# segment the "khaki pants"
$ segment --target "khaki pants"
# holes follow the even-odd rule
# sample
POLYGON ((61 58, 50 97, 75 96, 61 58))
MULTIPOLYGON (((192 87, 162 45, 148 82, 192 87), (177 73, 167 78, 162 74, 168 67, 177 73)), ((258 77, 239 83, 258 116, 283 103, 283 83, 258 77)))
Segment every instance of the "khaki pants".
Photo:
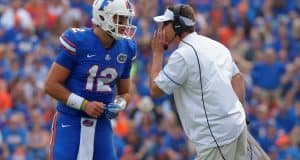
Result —
MULTIPOLYGON (((221 146, 220 147, 221 151, 224 156, 226 160, 244 160, 246 159, 247 143, 247 136, 248 130, 247 132, 247 127, 245 127, 240 136, 234 141, 232 143, 221 146)), ((223 160, 221 155, 217 147, 213 148, 210 148, 205 150, 205 151, 198 153, 197 154, 197 160, 223 160)))

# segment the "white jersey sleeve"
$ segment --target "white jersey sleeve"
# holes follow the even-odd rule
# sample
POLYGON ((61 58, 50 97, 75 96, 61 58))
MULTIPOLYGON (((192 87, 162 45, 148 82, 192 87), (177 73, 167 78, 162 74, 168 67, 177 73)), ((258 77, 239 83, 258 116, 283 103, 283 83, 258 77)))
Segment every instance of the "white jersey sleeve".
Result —
POLYGON ((240 73, 240 71, 234 61, 232 61, 232 77, 239 73, 240 73))
POLYGON ((168 62, 163 69, 155 79, 156 80, 154 80, 157 86, 167 94, 169 94, 173 93, 174 90, 179 87, 186 81, 187 77, 187 66, 186 62, 182 56, 177 52, 174 52, 169 58, 168 62))

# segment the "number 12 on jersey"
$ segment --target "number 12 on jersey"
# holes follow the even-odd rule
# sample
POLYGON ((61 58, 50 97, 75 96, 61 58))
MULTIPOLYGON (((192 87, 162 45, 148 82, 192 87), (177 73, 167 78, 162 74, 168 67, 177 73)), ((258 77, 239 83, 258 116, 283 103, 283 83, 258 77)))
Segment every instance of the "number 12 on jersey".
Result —
POLYGON ((112 90, 112 89, 109 84, 110 83, 114 81, 118 76, 118 74, 115 68, 113 68, 109 67, 102 70, 101 70, 99 65, 94 65, 88 69, 88 76, 85 87, 87 90, 99 92, 111 92, 112 90), (94 85, 96 85, 96 88, 94 88, 94 85), (99 73, 100 72, 99 76, 97 73, 99 73))

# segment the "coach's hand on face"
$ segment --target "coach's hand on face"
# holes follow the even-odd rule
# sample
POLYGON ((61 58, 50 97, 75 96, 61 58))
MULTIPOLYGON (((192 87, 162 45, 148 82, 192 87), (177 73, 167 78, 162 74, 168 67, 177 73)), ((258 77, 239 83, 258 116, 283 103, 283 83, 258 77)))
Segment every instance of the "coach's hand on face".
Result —
POLYGON ((166 43, 166 38, 165 31, 161 28, 163 27, 159 27, 158 30, 155 31, 152 39, 152 50, 153 54, 161 54, 161 56, 164 52, 164 45, 168 43, 166 43))
POLYGON ((94 118, 97 118, 103 114, 105 108, 105 104, 104 104, 100 102, 94 101, 90 101, 88 102, 87 102, 86 106, 85 111, 88 115, 94 118))

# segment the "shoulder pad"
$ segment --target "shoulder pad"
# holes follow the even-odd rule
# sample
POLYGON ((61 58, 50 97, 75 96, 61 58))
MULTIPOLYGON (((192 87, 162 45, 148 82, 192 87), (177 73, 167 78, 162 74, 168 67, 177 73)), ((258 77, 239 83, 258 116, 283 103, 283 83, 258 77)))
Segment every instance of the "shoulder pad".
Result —
POLYGON ((59 40, 62 46, 67 50, 73 53, 75 53, 76 52, 77 44, 81 44, 78 42, 78 38, 77 38, 80 33, 81 32, 85 31, 84 29, 76 28, 71 28, 69 29, 68 29, 62 33, 62 34, 59 38, 59 40))

